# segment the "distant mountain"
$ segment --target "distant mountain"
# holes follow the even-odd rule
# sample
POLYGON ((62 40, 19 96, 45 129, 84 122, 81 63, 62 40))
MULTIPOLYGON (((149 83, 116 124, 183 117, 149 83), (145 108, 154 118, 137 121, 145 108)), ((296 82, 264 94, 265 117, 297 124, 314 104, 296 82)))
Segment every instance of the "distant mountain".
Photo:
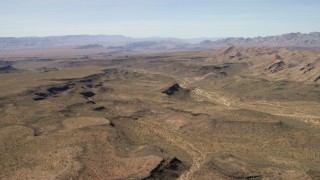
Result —
POLYGON ((44 48, 48 47, 69 46, 77 46, 74 48, 82 49, 97 48, 97 44, 101 46, 98 48, 105 47, 121 47, 137 49, 146 48, 151 48, 147 45, 151 45, 154 49, 156 45, 160 48, 167 47, 171 47, 175 48, 175 45, 187 44, 185 40, 176 38, 163 38, 159 37, 141 38, 133 38, 120 35, 70 35, 66 36, 61 36, 39 37, 24 37, 20 38, 10 37, 0 37, 0 48, 44 48))
POLYGON ((0 48, 4 48, 27 47, 34 47, 38 48, 45 47, 68 46, 76 46, 92 44, 113 45, 117 45, 132 42, 135 40, 132 38, 119 35, 69 35, 67 36, 61 36, 39 37, 24 37, 20 38, 8 37, 0 37, 0 48))
POLYGON ((183 40, 187 43, 193 44, 197 44, 204 41, 209 41, 207 40, 212 41, 216 41, 221 39, 225 39, 221 37, 219 38, 208 38, 202 37, 204 38, 197 38, 185 39, 183 40))
POLYGON ((104 48, 104 46, 99 44, 88 44, 86 45, 80 46, 75 49, 96 49, 99 48, 97 49, 104 48))
POLYGON ((292 33, 274 36, 247 38, 240 37, 238 38, 234 37, 221 39, 222 38, 198 38, 190 39, 168 38, 155 37, 145 38, 133 38, 120 35, 76 35, 60 36, 38 37, 24 37, 20 38, 8 37, 0 37, 0 48, 46 48, 66 46, 73 46, 78 49, 105 48, 133 50, 150 49, 188 49, 197 48, 202 49, 226 47, 231 45, 236 46, 253 46, 276 47, 303 48, 313 48, 320 49, 320 31, 307 34, 299 33, 292 33))
POLYGON ((114 49, 133 50, 161 50, 178 49, 185 49, 189 47, 191 45, 187 43, 185 43, 182 41, 163 40, 161 41, 146 41, 130 43, 124 46, 112 47, 114 49))
POLYGON ((293 33, 285 34, 277 36, 257 37, 251 38, 227 38, 214 41, 208 40, 203 41, 198 45, 201 47, 213 48, 220 47, 224 47, 232 45, 237 46, 255 46, 276 47, 286 47, 303 48, 316 47, 320 47, 320 32, 313 32, 308 34, 298 33, 293 33))

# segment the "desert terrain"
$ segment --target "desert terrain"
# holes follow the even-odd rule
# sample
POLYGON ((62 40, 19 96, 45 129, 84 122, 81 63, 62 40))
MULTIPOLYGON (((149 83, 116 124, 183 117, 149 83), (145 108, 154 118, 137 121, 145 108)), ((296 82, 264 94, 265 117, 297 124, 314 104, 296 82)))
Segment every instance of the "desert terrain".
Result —
POLYGON ((0 57, 0 179, 242 179, 320 179, 320 52, 312 49, 297 50, 288 48, 248 46, 229 46, 212 49, 193 49, 169 51, 164 50, 158 51, 149 50, 129 51, 101 48, 57 48, 1 49, 0 57))

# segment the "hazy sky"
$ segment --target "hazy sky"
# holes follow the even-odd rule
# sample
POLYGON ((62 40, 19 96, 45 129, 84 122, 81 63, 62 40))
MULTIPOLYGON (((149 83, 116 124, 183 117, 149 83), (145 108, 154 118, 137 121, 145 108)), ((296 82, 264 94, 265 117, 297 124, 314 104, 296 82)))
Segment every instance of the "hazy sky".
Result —
POLYGON ((247 37, 273 35, 291 32, 307 32, 320 31, 320 0, 0 0, 0 36, 38 36, 80 34, 119 34, 134 37, 145 37, 154 36, 187 38, 202 37, 219 37, 242 36, 247 37))

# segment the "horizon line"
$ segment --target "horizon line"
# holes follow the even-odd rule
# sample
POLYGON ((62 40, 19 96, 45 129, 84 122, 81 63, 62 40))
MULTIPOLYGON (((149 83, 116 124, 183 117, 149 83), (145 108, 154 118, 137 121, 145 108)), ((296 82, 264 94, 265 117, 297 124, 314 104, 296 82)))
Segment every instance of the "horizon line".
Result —
POLYGON ((0 36, 0 38, 41 38, 58 37, 77 36, 119 36, 127 38, 138 39, 158 38, 161 39, 179 39, 183 40, 192 39, 208 39, 219 38, 223 39, 228 38, 248 38, 267 37, 278 36, 290 34, 305 34, 320 33, 320 31, 312 31, 310 32, 305 33, 303 32, 291 32, 279 34, 267 35, 263 36, 263 35, 246 37, 242 36, 237 36, 213 37, 192 37, 188 38, 170 37, 158 36, 140 37, 134 37, 125 35, 117 34, 73 34, 55 35, 37 36, 38 35, 30 36, 0 36))

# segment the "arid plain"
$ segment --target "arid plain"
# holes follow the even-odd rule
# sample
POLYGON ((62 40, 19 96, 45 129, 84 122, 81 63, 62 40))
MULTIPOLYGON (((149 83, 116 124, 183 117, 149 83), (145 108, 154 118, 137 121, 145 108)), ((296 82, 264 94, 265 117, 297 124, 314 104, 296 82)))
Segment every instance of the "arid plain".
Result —
POLYGON ((104 49, 38 49, 0 51, 0 179, 320 179, 320 55, 319 51, 303 50, 290 50, 286 48, 271 48, 231 46, 213 50, 196 50, 165 52, 140 51, 136 52, 115 52, 104 49))

